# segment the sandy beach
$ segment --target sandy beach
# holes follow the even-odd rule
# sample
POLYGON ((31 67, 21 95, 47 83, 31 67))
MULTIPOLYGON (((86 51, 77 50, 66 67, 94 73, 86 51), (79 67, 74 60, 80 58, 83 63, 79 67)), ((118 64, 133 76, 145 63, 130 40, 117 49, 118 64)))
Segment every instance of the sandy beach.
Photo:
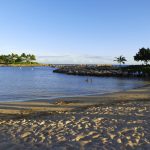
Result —
POLYGON ((0 103, 0 134, 1 132, 0 141, 0 149, 3 150, 9 149, 8 150, 34 149, 36 150, 41 149, 45 150, 50 149, 62 150, 69 149, 106 149, 146 149, 150 149, 150 116, 150 86, 148 85, 143 87, 122 92, 118 92, 109 94, 77 97, 71 97, 56 99, 51 103, 48 101, 14 102, 0 103))

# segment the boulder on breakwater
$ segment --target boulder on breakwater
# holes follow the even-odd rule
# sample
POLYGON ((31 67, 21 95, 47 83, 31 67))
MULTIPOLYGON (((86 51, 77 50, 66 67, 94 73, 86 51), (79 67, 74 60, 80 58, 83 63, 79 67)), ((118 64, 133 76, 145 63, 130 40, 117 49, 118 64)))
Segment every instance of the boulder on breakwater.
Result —
POLYGON ((125 71, 121 71, 121 69, 117 67, 109 65, 100 66, 96 65, 74 65, 70 66, 63 66, 59 67, 52 72, 58 73, 62 73, 70 75, 74 75, 91 76, 108 76, 113 77, 111 76, 117 77, 117 76, 121 77, 123 76, 127 76, 131 75, 129 73, 125 71))

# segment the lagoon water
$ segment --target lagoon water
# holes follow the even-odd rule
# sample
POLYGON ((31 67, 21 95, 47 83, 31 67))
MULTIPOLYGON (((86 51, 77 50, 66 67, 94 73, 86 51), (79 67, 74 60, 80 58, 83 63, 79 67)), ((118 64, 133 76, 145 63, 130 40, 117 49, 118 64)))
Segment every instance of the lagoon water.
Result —
POLYGON ((134 88, 140 86, 144 83, 137 81, 139 80, 131 79, 116 78, 108 77, 96 77, 78 76, 61 74, 53 73, 53 68, 47 67, 21 67, 23 68, 17 67, 0 67, 0 101, 12 101, 45 100, 49 100, 57 97, 74 96, 78 96, 92 94, 101 94, 113 92, 126 90, 134 88), (89 79, 88 83, 87 79, 89 79))

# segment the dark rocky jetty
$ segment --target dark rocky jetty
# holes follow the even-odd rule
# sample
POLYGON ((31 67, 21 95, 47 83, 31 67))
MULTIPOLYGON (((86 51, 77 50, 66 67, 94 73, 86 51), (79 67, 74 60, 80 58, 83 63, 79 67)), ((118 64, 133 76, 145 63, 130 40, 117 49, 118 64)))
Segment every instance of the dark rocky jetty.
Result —
POLYGON ((122 66, 104 65, 59 65, 55 66, 56 69, 52 72, 57 73, 62 73, 70 75, 74 75, 91 76, 96 76, 113 77, 148 77, 149 79, 150 75, 150 67, 148 66, 137 65, 129 66, 122 66))
POLYGON ((97 65, 74 65, 70 66, 57 66, 59 67, 52 72, 58 73, 62 73, 70 75, 74 75, 91 76, 108 76, 112 77, 113 75, 114 77, 121 76, 119 77, 124 76, 129 76, 129 73, 124 71, 120 70, 120 68, 114 66, 108 65, 99 66, 97 65))

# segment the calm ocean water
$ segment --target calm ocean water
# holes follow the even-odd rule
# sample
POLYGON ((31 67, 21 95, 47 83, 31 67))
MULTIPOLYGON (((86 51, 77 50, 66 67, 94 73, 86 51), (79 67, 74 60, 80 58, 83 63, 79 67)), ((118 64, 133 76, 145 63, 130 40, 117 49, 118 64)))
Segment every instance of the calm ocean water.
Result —
POLYGON ((96 94, 110 93, 111 92, 120 91, 134 88, 140 86, 142 86, 143 83, 139 81, 131 79, 116 78, 106 77, 94 77, 78 76, 68 75, 53 73, 53 69, 49 67, 21 67, 23 68, 15 67, 0 67, 0 101, 14 101, 35 100, 40 100, 51 99, 56 97, 73 96, 81 95, 96 94), (89 82, 86 82, 87 78, 89 78, 89 82), (92 77, 92 81, 91 83, 91 79, 92 77))

